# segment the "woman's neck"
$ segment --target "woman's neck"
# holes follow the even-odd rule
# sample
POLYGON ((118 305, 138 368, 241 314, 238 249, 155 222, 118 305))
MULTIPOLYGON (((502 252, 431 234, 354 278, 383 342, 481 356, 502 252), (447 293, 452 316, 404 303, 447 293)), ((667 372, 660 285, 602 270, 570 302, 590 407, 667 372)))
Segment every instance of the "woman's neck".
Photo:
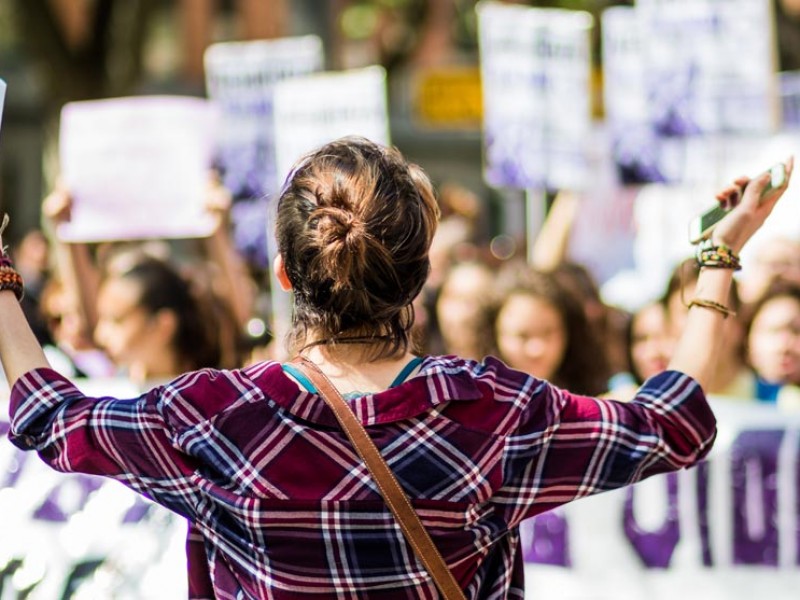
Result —
POLYGON ((146 360, 132 362, 128 370, 130 379, 138 384, 143 384, 149 382, 167 380, 175 378, 183 372, 189 370, 186 366, 181 364, 177 357, 171 352, 163 352, 165 353, 150 357, 146 360))
POLYGON ((367 393, 379 392, 389 388, 392 383, 408 362, 415 357, 411 352, 401 352, 389 357, 376 360, 365 360, 365 348, 359 348, 354 345, 338 345, 334 348, 323 346, 314 346, 302 351, 301 355, 317 365, 322 371, 342 393, 358 392, 367 393))

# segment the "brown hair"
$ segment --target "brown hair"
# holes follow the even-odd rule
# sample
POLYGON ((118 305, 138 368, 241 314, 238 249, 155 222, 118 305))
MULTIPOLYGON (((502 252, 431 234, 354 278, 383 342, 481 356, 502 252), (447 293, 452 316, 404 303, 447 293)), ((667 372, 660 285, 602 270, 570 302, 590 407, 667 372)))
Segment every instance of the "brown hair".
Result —
POLYGON ((540 299, 553 307, 560 314, 566 334, 566 346, 561 362, 552 378, 552 383, 577 394, 596 395, 606 392, 610 369, 607 357, 597 333, 589 322, 580 300, 573 291, 567 288, 553 272, 545 272, 533 269, 523 263, 508 265, 499 276, 497 307, 495 313, 495 320, 505 302, 512 296, 525 296, 540 299))
POLYGON ((277 242, 294 294, 293 330, 288 343, 292 351, 299 351, 308 345, 371 341, 366 356, 371 360, 393 356, 408 349, 414 317, 412 302, 422 288, 429 271, 428 251, 438 222, 439 210, 430 179, 418 166, 408 163, 396 149, 384 147, 363 138, 348 137, 330 143, 303 158, 290 175, 280 197, 277 213, 277 242), (312 330, 316 339, 308 340, 312 330))
POLYGON ((747 305, 742 312, 742 317, 745 327, 745 344, 747 345, 752 326, 755 319, 758 314, 766 304, 778 298, 787 298, 792 299, 800 303, 800 283, 777 276, 772 278, 762 294, 753 302, 747 305))

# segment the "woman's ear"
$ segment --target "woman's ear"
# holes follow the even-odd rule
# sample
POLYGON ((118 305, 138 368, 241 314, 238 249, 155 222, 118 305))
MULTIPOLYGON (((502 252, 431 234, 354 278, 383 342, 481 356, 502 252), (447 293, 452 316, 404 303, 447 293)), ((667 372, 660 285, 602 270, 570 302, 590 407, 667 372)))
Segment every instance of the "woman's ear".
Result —
POLYGON ((282 290, 287 292, 292 289, 292 285, 286 273, 285 266, 283 260, 282 255, 278 254, 273 261, 273 269, 279 284, 282 290))
POLYGON ((169 342, 175 338, 178 328, 178 316, 174 310, 164 308, 157 311, 153 316, 151 322, 155 327, 161 340, 169 342))

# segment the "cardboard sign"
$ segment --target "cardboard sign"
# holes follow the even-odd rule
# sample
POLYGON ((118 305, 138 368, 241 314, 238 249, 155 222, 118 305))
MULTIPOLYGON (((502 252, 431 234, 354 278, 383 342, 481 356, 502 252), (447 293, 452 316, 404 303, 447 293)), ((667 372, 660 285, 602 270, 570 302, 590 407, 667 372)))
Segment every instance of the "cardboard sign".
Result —
POLYGON ((151 96, 68 103, 62 110, 60 136, 61 177, 73 200, 71 222, 60 225, 58 233, 63 240, 74 242, 92 242, 133 239, 202 237, 210 234, 215 222, 205 208, 217 112, 208 100, 186 97, 151 96))
POLYGON ((204 58, 208 96, 220 108, 221 124, 217 141, 217 163, 222 173, 224 186, 237 198, 251 198, 274 193, 279 186, 275 165, 273 102, 274 86, 281 81, 322 70, 324 58, 321 40, 316 36, 297 37, 243 42, 230 42, 213 44, 206 50, 204 58))
POLYGON ((591 81, 590 34, 594 21, 588 12, 555 9, 541 9, 485 1, 478 4, 479 32, 484 118, 484 177, 491 186, 526 189, 549 188, 582 189, 588 182, 585 138, 591 131, 591 113, 590 90, 591 81))
POLYGON ((377 65, 365 68, 339 72, 331 72, 283 81, 275 87, 274 106, 277 171, 281 180, 285 179, 294 163, 305 154, 328 142, 341 137, 352 135, 362 136, 381 144, 389 144, 389 129, 385 70, 377 65))

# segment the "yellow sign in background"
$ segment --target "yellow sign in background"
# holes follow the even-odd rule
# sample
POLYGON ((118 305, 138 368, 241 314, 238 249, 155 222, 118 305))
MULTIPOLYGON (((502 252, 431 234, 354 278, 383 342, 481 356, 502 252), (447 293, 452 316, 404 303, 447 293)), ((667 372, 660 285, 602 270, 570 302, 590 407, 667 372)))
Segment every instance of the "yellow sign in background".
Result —
POLYGON ((482 99, 479 67, 465 66, 463 67, 446 67, 424 70, 417 75, 413 105, 415 118, 419 125, 432 128, 475 129, 480 128, 482 117, 482 99))

